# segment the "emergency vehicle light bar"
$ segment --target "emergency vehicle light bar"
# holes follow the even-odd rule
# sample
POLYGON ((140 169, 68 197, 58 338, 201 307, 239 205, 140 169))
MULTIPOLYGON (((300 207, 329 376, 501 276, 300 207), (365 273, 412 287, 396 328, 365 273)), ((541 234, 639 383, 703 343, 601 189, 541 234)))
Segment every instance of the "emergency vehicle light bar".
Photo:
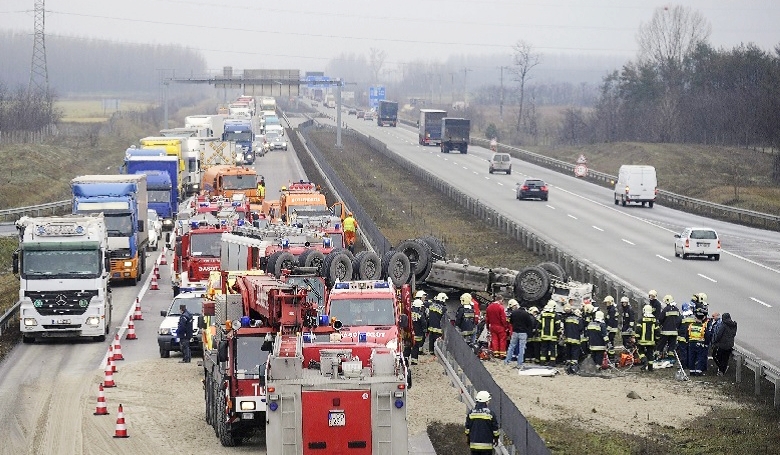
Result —
POLYGON ((390 286, 389 282, 385 281, 348 281, 346 282, 336 282, 334 285, 333 290, 360 289, 388 289, 390 286))

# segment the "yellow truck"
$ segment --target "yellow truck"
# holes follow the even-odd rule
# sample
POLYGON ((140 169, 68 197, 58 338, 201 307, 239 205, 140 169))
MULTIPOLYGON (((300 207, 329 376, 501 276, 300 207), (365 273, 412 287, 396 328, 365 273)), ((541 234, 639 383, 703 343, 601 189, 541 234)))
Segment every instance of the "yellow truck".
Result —
POLYGON ((166 154, 170 156, 176 156, 179 164, 178 168, 179 174, 178 183, 179 181, 179 194, 183 195, 186 186, 190 180, 188 174, 188 167, 186 162, 187 158, 187 145, 186 138, 178 137, 151 136, 140 139, 141 148, 146 149, 161 149, 165 150, 166 154))

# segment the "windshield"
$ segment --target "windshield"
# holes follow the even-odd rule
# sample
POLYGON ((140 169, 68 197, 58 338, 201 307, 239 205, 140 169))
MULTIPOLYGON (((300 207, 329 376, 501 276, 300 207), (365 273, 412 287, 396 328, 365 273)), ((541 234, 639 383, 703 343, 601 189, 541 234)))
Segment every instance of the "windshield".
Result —
POLYGON ((195 295, 186 295, 182 296, 178 296, 173 300, 168 313, 169 316, 181 316, 180 307, 181 304, 185 304, 188 311, 192 314, 200 314, 202 305, 203 298, 195 295))
POLYGON ((148 203, 159 202, 166 203, 170 202, 170 190, 148 190, 147 195, 148 193, 148 203))
POLYGON ((394 303, 392 299, 340 299, 338 300, 332 300, 330 306, 330 318, 340 320, 344 326, 350 326, 357 325, 364 326, 371 325, 375 326, 382 325, 395 325, 394 303))
POLYGON ((222 177, 222 185, 224 190, 232 190, 257 189, 257 175, 246 174, 244 175, 226 175, 222 177))
POLYGON ((268 131, 266 135, 266 140, 271 141, 279 140, 281 137, 281 135, 276 131, 268 131))
POLYGON ((132 220, 130 213, 122 214, 116 214, 104 213, 104 217, 109 237, 130 237, 134 232, 132 220))
POLYGON ((224 141, 247 142, 251 142, 253 135, 249 130, 245 132, 225 132, 224 137, 224 141))
POLYGON ((236 372, 248 375, 261 376, 265 374, 265 365, 270 352, 267 351, 261 351, 264 339, 263 337, 238 337, 236 340, 236 372))
POLYGON ((213 257, 219 258, 221 250, 221 233, 212 233, 200 234, 192 233, 190 240, 190 251, 192 256, 213 257))
POLYGON ((40 250, 23 250, 21 261, 21 273, 26 279, 47 278, 94 278, 100 276, 101 272, 100 250, 54 250, 50 251, 40 250))

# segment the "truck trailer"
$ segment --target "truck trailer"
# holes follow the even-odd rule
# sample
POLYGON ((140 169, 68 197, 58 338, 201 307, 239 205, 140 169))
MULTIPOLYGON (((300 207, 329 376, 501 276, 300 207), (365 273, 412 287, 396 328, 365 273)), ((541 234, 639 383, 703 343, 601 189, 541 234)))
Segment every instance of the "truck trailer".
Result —
POLYGON ((470 135, 470 120, 461 118, 454 118, 446 117, 441 120, 441 142, 440 146, 442 154, 457 150, 462 154, 467 154, 470 135))
POLYGON ((171 231, 177 216, 180 197, 178 179, 178 159, 173 156, 167 155, 164 149, 147 149, 129 148, 126 152, 124 162, 121 171, 126 174, 147 174, 148 208, 155 210, 162 220, 162 226, 164 230, 171 231))
POLYGON ((418 141, 420 145, 439 145, 441 142, 441 120, 447 116, 447 112, 443 110, 431 109, 420 109, 420 116, 418 122, 418 141))
POLYGON ((377 114, 377 122, 378 126, 390 126, 395 127, 397 126, 398 110, 398 103, 393 101, 381 100, 379 102, 377 114))

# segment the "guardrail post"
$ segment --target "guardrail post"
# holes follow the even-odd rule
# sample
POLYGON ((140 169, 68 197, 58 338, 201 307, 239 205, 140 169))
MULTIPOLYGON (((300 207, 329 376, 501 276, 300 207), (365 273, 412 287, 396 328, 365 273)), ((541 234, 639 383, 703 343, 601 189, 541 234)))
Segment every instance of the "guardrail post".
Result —
POLYGON ((762 377, 762 372, 763 368, 760 364, 756 366, 754 371, 755 379, 754 392, 756 396, 760 395, 760 391, 761 385, 760 385, 762 377))

